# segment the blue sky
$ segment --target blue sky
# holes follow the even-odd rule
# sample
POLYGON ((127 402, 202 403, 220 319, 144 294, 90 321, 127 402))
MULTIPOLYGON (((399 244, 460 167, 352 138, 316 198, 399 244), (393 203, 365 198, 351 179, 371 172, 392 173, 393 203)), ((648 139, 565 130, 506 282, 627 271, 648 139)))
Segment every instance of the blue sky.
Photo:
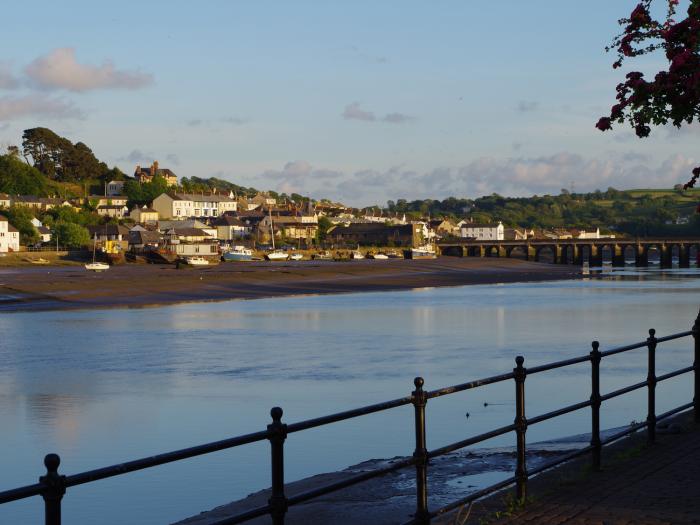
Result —
MULTIPOLYGON (((45 126, 92 147, 97 157, 131 174, 136 164, 148 164, 155 159, 181 176, 220 177, 244 185, 338 199, 354 205, 385 203, 387 199, 443 198, 450 195, 473 197, 496 192, 507 195, 556 194, 563 187, 581 190, 640 187, 666 187, 687 180, 698 130, 657 129, 648 140, 638 140, 625 128, 602 134, 593 125, 614 101, 614 87, 624 73, 610 69, 614 56, 603 51, 618 30, 617 19, 628 14, 637 2, 625 0, 558 0, 337 2, 216 1, 198 2, 35 2, 32 12, 10 24, 0 37, 0 143, 19 143, 23 128, 45 126)), ((7 2, 5 12, 26 12, 25 3, 7 2)), ((647 58, 633 68, 652 71, 657 59, 647 58)))

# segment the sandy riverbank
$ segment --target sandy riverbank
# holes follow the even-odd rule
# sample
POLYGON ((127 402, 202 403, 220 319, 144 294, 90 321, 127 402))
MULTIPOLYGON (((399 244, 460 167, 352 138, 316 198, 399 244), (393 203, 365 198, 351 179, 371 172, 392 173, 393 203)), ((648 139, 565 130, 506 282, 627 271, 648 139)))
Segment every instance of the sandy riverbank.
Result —
POLYGON ((187 302, 212 301, 312 294, 328 294, 373 291, 403 290, 412 288, 570 279, 580 276, 580 268, 572 266, 560 266, 509 259, 487 258, 483 259, 443 257, 435 260, 404 260, 335 262, 329 261, 307 261, 276 263, 226 263, 207 268, 178 270, 173 266, 147 265, 129 265, 112 267, 109 271, 97 274, 88 272, 81 267, 44 266, 27 268, 0 268, 0 311, 21 311, 96 308, 157 306, 187 302))

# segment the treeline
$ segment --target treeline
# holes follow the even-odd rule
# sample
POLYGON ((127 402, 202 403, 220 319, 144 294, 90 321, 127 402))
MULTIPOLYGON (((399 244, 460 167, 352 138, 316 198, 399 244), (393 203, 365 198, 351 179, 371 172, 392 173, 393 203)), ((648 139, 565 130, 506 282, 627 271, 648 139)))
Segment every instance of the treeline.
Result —
POLYGON ((488 222, 501 221, 508 227, 548 228, 569 227, 584 229, 598 226, 604 231, 616 231, 638 236, 679 234, 683 235, 700 234, 700 222, 695 211, 700 195, 699 191, 668 190, 609 190, 573 194, 564 190, 557 196, 505 197, 495 194, 475 199, 461 199, 452 197, 442 200, 423 200, 407 201, 402 199, 388 202, 387 208, 389 212, 404 213, 411 217, 442 217, 456 219, 470 218, 477 222, 488 222))

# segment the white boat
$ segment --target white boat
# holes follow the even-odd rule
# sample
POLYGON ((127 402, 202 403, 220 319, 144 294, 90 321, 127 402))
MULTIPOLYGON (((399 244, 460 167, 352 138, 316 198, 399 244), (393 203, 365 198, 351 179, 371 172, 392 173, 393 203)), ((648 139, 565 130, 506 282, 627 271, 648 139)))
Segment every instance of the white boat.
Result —
POLYGON ((91 262, 93 263, 88 263, 84 265, 86 270, 97 272, 99 272, 107 270, 111 267, 106 263, 100 262, 91 262))
POLYGON ((297 253, 295 253, 289 256, 290 259, 295 261, 302 260, 303 258, 303 254, 297 253))
POLYGON ((266 260, 273 261, 286 260, 290 257, 288 253, 277 250, 265 254, 266 260))
POLYGON ((200 256, 192 256, 190 257, 186 257, 185 260, 188 265, 193 266, 207 266, 209 265, 209 261, 205 258, 200 256))
POLYGON ((363 254, 361 252, 357 251, 353 251, 352 254, 352 259, 356 260, 363 259, 365 258, 363 254))
POLYGON ((92 262, 84 265, 85 269, 89 271, 100 272, 108 270, 110 268, 108 264, 103 262, 97 262, 95 258, 96 256, 96 232, 93 241, 93 253, 92 262))
POLYGON ((369 258, 376 260, 386 260, 389 258, 386 254, 380 253, 375 253, 377 254, 368 255, 369 258))
POLYGON ((433 259, 437 257, 437 254, 433 246, 429 244, 407 250, 404 251, 404 257, 412 259, 433 259))
POLYGON ((248 249, 243 246, 234 246, 234 248, 224 253, 222 257, 224 261, 251 261, 253 256, 252 250, 248 249))

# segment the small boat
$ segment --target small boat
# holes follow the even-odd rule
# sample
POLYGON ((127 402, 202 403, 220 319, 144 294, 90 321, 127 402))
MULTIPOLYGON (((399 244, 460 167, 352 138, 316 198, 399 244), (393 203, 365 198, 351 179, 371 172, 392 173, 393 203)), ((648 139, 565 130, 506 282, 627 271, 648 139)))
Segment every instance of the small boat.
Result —
POLYGON ((265 255, 266 259, 270 261, 275 261, 286 260, 289 258, 289 254, 286 253, 278 250, 277 250, 270 252, 265 255))
POLYGON ((222 257, 223 261, 251 261, 253 253, 251 249, 246 248, 243 246, 234 246, 232 249, 224 253, 222 257))
POLYGON ((385 260, 389 258, 386 254, 380 253, 376 253, 374 254, 369 254, 368 253, 367 258, 377 260, 385 260))
POLYGON ((303 254, 297 253, 291 254, 289 258, 294 261, 302 260, 303 258, 303 254))
POLYGON ((108 270, 110 267, 107 263, 101 262, 96 261, 96 233, 93 242, 93 253, 92 262, 84 265, 85 269, 89 271, 100 272, 108 270))
POLYGON ((432 245, 424 245, 419 247, 413 248, 409 250, 404 250, 404 257, 407 259, 435 259, 437 256, 435 249, 432 245))
POLYGON ((313 260, 332 260, 333 258, 330 252, 326 251, 322 251, 312 255, 313 260))
POLYGON ((186 257, 185 260, 186 264, 192 266, 207 266, 209 265, 209 261, 205 258, 200 256, 193 256, 189 257, 186 257))
POLYGON ((391 251, 387 253, 387 257, 391 259, 396 259, 403 258, 401 254, 395 251, 391 251))
POLYGON ((40 258, 34 259, 30 258, 26 260, 32 264, 43 265, 49 264, 49 261, 43 258, 39 257, 40 258))
POLYGON ((365 258, 363 254, 361 252, 357 251, 353 251, 352 254, 352 258, 353 260, 357 260, 364 259, 365 258))
POLYGON ((97 272, 107 271, 110 267, 107 263, 101 262, 91 262, 93 263, 88 263, 84 265, 86 270, 97 272))

